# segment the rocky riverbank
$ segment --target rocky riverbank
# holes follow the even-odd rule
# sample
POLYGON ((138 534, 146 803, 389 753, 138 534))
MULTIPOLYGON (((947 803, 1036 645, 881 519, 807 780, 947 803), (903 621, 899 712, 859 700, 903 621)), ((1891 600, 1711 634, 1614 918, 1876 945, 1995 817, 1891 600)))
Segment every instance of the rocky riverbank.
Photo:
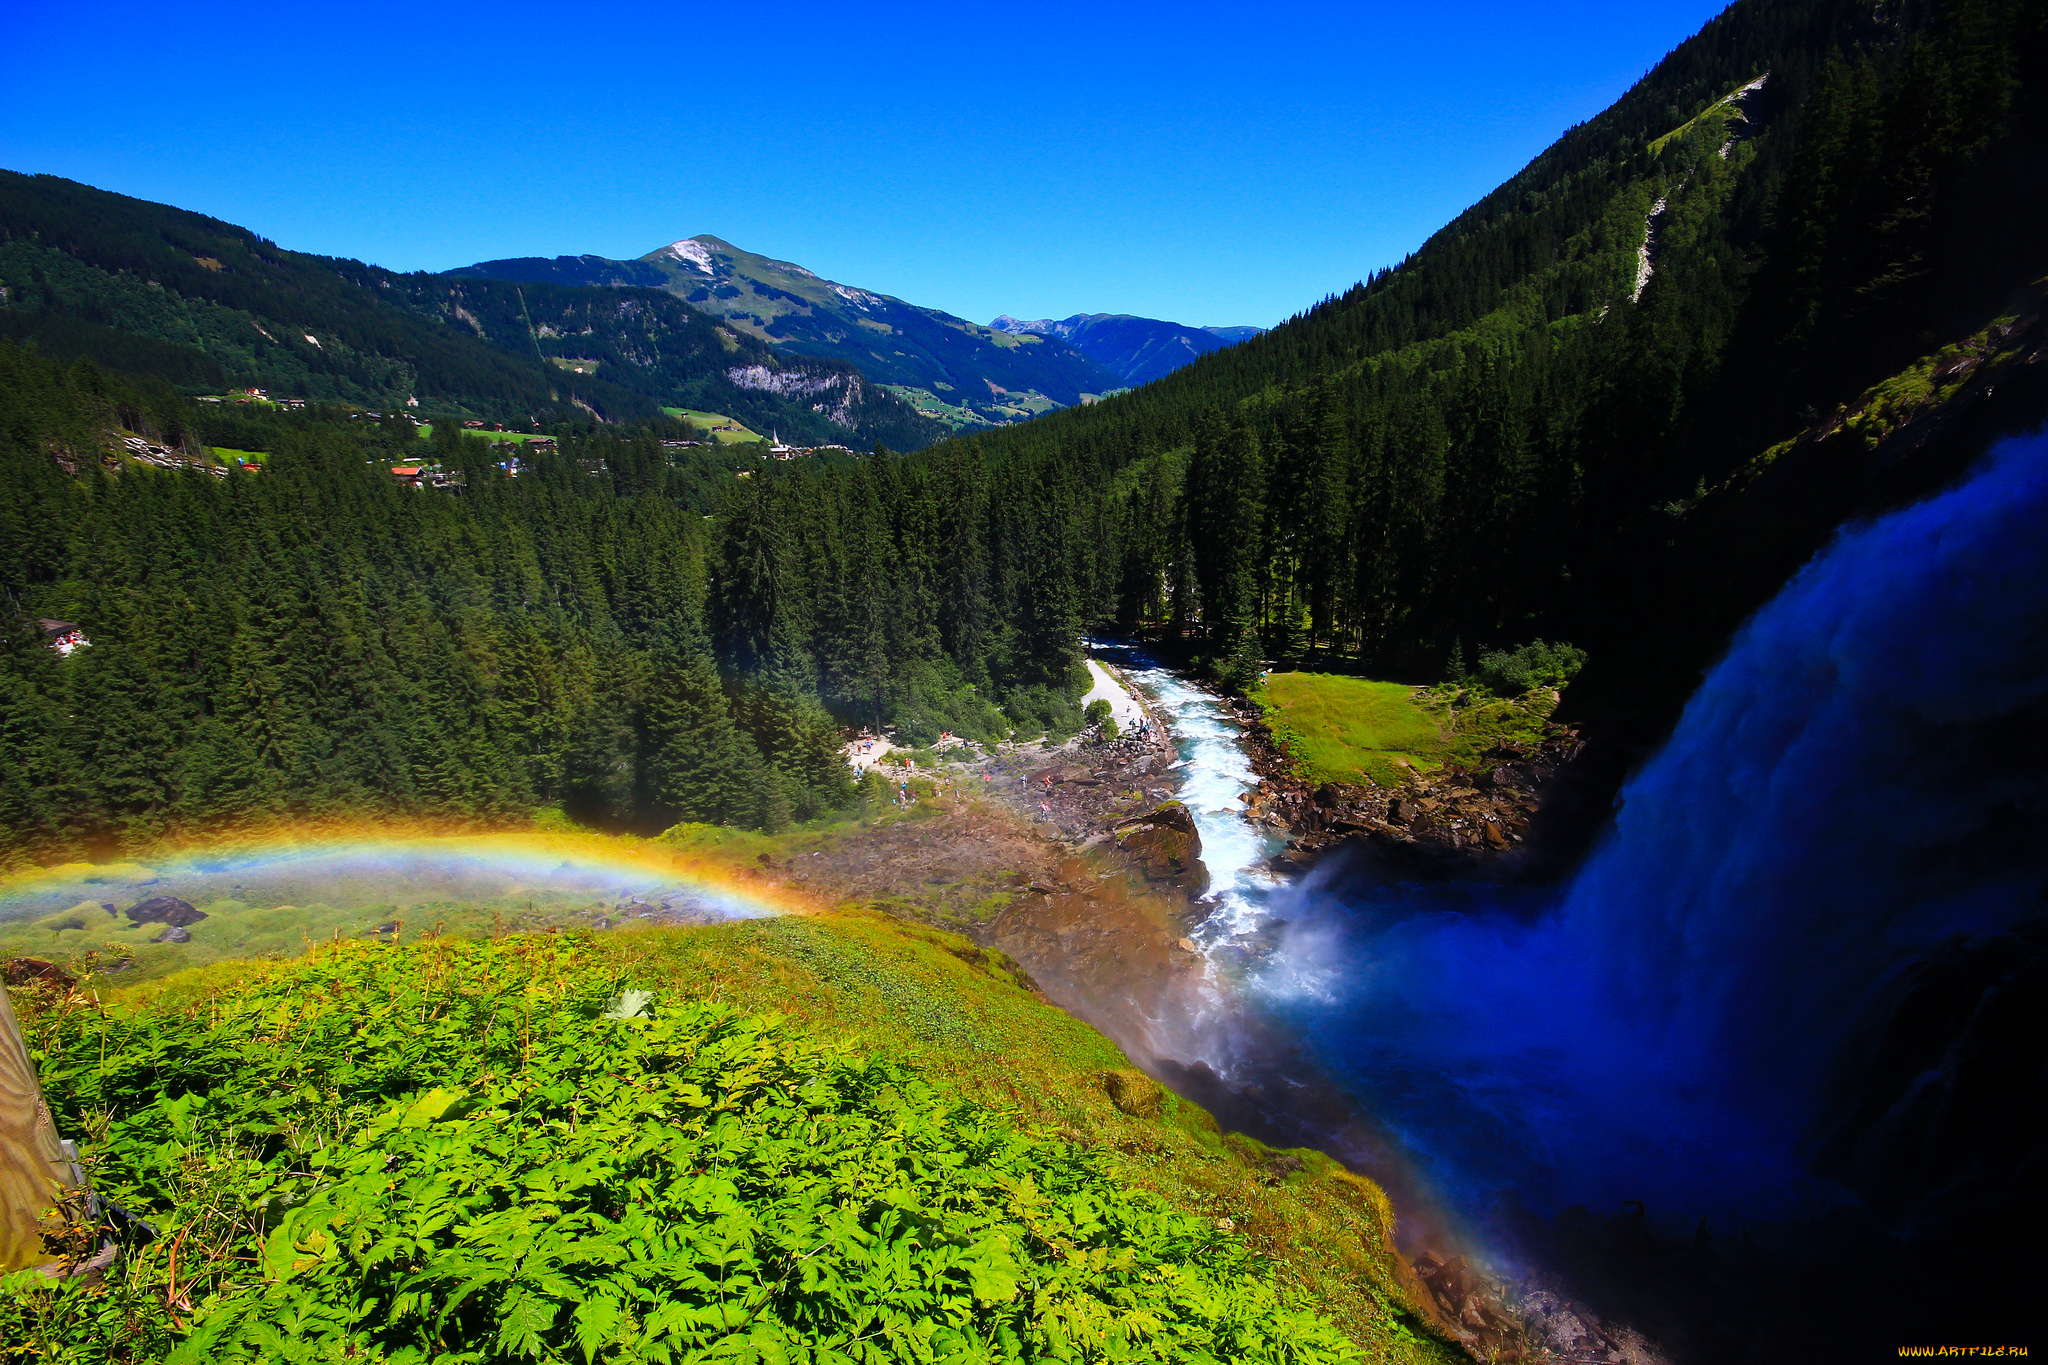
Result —
POLYGON ((1244 745, 1261 780, 1245 800, 1248 819, 1286 834, 1288 846, 1271 861, 1276 873, 1297 874, 1345 848, 1367 854, 1404 872, 1447 875, 1484 866, 1496 873, 1531 871, 1552 861, 1546 817, 1588 744, 1577 728, 1547 724, 1539 742, 1505 742, 1483 753, 1477 764, 1450 764, 1392 788, 1309 781, 1299 777, 1254 703, 1228 698, 1221 700, 1244 729, 1244 745))

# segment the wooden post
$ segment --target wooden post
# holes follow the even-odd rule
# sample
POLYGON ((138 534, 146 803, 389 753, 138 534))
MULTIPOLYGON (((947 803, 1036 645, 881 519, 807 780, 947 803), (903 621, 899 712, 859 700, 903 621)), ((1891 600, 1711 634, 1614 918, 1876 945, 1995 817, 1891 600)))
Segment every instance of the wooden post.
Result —
POLYGON ((43 1220, 75 1179, 75 1167, 62 1146, 4 985, 0 985, 0 1273, 38 1266, 48 1259, 42 1240, 43 1220))

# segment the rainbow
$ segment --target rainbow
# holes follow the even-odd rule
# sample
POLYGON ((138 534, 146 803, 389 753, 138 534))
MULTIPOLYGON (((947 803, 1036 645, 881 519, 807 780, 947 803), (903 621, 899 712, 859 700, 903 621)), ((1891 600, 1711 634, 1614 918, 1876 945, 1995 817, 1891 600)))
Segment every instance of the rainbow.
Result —
POLYGON ((219 897, 319 900, 337 904, 356 899, 500 899, 542 893, 626 902, 682 901, 698 915, 734 919, 817 912, 816 903, 765 882, 731 850, 689 848, 654 840, 577 831, 529 830, 490 833, 398 834, 387 827, 251 834, 213 842, 167 845, 134 861, 64 864, 18 872, 0 879, 0 922, 38 918, 86 901, 117 903, 166 894, 193 902, 219 897))

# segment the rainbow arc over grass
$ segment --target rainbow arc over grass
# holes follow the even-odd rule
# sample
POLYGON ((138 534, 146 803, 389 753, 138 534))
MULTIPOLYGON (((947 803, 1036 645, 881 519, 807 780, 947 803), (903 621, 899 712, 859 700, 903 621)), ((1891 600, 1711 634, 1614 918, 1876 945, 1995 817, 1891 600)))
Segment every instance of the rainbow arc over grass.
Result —
POLYGON ((224 898, 337 904, 429 900, 508 900, 524 894, 562 903, 581 897, 609 903, 684 904, 700 916, 737 919, 815 912, 814 902, 762 882, 738 857, 682 849, 654 840, 571 831, 520 831, 434 835, 395 834, 388 826, 302 834, 274 832, 166 848, 132 861, 64 864, 15 873, 0 880, 0 922, 34 919, 88 901, 119 906, 159 894, 195 902, 224 898))

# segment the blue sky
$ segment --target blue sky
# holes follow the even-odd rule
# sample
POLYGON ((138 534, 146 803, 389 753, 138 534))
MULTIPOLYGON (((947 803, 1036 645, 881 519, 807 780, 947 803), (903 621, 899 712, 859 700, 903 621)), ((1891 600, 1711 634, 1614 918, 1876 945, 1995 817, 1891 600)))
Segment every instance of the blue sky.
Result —
POLYGON ((972 318, 1124 311, 1194 324, 1272 324, 1402 256, 1575 123, 1595 114, 1718 10, 1711 0, 1306 4, 555 4, 182 5, 15 0, 0 23, 0 167, 57 174, 240 223, 288 247, 431 271, 511 255, 639 255, 679 237, 707 232, 832 277, 972 318))

